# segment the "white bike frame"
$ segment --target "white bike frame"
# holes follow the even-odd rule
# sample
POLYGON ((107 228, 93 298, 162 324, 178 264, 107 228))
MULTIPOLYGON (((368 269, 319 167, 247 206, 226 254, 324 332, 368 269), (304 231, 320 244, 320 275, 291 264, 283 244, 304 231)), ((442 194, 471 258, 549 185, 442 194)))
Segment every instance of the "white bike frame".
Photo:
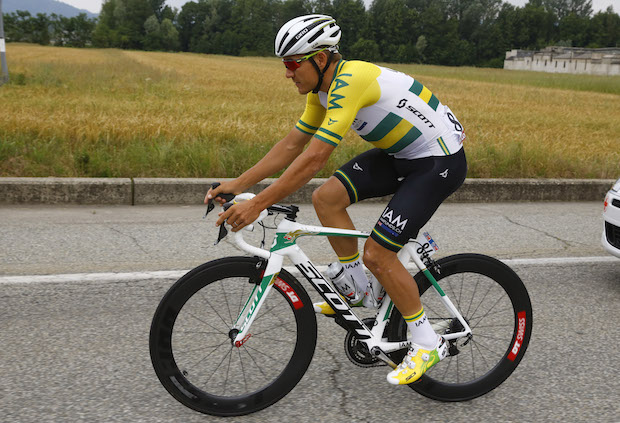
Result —
MULTIPOLYGON (((391 366, 397 367, 385 354, 407 347, 411 344, 411 339, 399 342, 387 342, 382 336, 394 305, 388 294, 385 295, 375 317, 376 324, 370 329, 365 325, 327 279, 318 270, 296 243, 300 236, 338 236, 366 238, 371 234, 362 231, 304 225, 284 218, 277 226, 272 246, 270 251, 247 244, 241 232, 253 229, 253 224, 233 234, 234 242, 241 250, 268 260, 261 282, 255 286, 237 319, 232 329, 239 330, 233 342, 237 346, 242 345, 248 335, 253 321, 277 279, 285 257, 289 258, 302 274, 345 322, 348 327, 356 333, 359 340, 365 343, 370 352, 391 366)), ((398 257, 405 267, 411 259, 433 286, 452 317, 458 319, 464 329, 460 332, 446 334, 442 335, 447 341, 467 336, 472 333, 470 327, 437 282, 416 252, 416 244, 409 242, 398 252, 398 257)), ((432 324, 435 330, 445 329, 449 326, 449 321, 432 324)), ((265 211, 254 224, 267 215, 265 211)))

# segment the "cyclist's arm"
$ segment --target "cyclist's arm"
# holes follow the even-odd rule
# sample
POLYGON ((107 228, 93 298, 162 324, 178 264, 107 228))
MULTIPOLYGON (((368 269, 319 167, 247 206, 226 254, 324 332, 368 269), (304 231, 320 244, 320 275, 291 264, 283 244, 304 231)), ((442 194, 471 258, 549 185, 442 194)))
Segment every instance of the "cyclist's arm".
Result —
POLYGON ((290 165, 302 152, 304 147, 310 140, 312 136, 293 128, 286 136, 271 148, 269 152, 252 167, 237 178, 237 183, 241 192, 270 176, 290 165))
POLYGON ((220 192, 237 194, 246 190, 257 183, 290 165, 303 150, 304 146, 308 143, 312 135, 302 132, 294 127, 285 137, 272 147, 268 153, 251 168, 234 180, 222 184, 216 188, 210 188, 205 199, 205 203, 211 198, 216 197, 220 192))
POLYGON ((308 148, 294 160, 281 177, 251 200, 242 202, 231 207, 219 215, 216 225, 221 225, 225 220, 234 225, 233 232, 238 231, 255 220, 261 211, 302 187, 324 166, 335 147, 313 137, 308 148))
POLYGON ((294 160, 281 177, 255 197, 252 201, 256 201, 259 211, 281 200, 299 189, 312 179, 325 165, 335 147, 313 137, 307 149, 294 160))

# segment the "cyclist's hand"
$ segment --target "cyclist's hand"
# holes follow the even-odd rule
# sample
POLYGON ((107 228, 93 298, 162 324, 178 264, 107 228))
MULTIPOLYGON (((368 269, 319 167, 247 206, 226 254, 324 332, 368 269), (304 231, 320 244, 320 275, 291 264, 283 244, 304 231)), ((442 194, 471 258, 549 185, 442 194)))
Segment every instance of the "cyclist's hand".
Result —
POLYGON ((228 200, 217 196, 221 193, 230 194, 238 194, 242 192, 236 187, 235 181, 229 181, 220 184, 215 188, 211 187, 205 197, 204 202, 206 204, 212 199, 222 204, 226 203, 228 200))
POLYGON ((232 226, 232 231, 236 232, 248 225, 253 223, 259 216, 262 210, 256 206, 255 201, 249 200, 235 204, 226 210, 219 213, 219 217, 216 223, 216 227, 220 225, 225 221, 232 226))

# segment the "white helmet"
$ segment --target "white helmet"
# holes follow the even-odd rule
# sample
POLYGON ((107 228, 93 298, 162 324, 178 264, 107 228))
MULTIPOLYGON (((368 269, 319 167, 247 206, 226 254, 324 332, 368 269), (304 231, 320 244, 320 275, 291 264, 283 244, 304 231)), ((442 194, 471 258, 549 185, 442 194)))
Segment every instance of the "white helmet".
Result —
POLYGON ((275 41, 275 56, 282 57, 309 53, 327 47, 331 52, 338 52, 337 45, 341 36, 340 28, 332 17, 325 15, 314 14, 297 17, 291 20, 282 26, 277 35, 275 41))

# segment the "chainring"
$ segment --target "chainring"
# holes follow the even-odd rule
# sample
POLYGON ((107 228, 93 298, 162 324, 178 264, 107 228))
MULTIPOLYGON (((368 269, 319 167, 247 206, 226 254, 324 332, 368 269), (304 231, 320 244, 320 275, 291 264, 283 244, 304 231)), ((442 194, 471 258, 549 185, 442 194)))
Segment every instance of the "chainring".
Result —
MULTIPOLYGON (((345 351, 346 355, 352 363, 358 366, 367 368, 372 367, 378 367, 386 365, 383 361, 373 356, 368 350, 365 344, 359 340, 354 332, 348 330, 344 343, 345 351)), ((375 318, 366 318, 362 321, 367 327, 372 328, 375 323, 375 318)))

